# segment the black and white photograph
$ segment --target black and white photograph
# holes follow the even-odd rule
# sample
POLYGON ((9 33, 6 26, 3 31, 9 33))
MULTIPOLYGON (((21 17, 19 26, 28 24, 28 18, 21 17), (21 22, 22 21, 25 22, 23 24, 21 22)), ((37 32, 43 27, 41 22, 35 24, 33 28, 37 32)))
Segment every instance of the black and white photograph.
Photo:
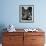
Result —
POLYGON ((34 20, 34 5, 20 5, 19 8, 19 18, 20 22, 33 22, 34 20))

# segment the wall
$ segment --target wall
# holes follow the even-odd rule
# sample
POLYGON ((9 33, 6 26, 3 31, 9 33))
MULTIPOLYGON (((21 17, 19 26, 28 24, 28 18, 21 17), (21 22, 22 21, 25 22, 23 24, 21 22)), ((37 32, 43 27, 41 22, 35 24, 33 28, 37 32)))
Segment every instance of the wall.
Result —
POLYGON ((39 0, 19 0, 21 1, 17 0, 1 0, 1 9, 0 22, 0 26, 2 24, 6 26, 10 24, 12 24, 17 28, 24 28, 35 27, 39 27, 40 26, 46 28, 46 21, 44 21, 46 18, 46 12, 45 14, 46 10, 46 5, 45 7, 46 1, 42 0, 43 1, 39 0), (19 20, 19 5, 34 5, 34 23, 20 23, 19 20))
POLYGON ((46 7, 45 3, 46 5, 46 0, 0 0, 0 32, 3 26, 3 28, 10 24, 12 24, 17 28, 30 28, 28 27, 33 28, 38 28, 36 27, 42 28, 46 33, 46 20, 45 22, 46 18, 46 7), (19 20, 19 5, 34 5, 34 23, 20 23, 19 20))
POLYGON ((46 22, 44 21, 46 18, 46 12, 45 14, 46 10, 46 5, 45 7, 46 1, 41 0, 43 1, 39 0, 19 0, 21 1, 17 0, 1 0, 1 9, 0 22, 0 26, 2 24, 6 26, 10 24, 12 24, 17 28, 27 28, 31 27, 29 28, 34 27, 39 27, 40 26, 46 28, 45 24, 46 26, 46 22), (19 20, 19 5, 34 5, 34 23, 20 23, 19 20))

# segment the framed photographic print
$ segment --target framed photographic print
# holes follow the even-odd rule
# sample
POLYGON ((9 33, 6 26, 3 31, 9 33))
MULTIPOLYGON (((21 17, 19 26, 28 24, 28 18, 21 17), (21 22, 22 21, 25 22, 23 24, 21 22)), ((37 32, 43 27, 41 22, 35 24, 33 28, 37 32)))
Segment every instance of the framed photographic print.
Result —
POLYGON ((34 5, 20 5, 19 8, 19 21, 23 23, 24 22, 25 23, 30 22, 34 22, 34 5))

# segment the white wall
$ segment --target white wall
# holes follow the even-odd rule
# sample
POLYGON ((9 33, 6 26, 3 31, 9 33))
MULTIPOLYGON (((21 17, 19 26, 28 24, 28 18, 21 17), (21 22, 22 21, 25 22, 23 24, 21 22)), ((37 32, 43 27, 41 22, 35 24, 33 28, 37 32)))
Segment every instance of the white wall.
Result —
POLYGON ((46 28, 46 20, 45 22, 46 18, 46 7, 45 3, 46 5, 46 0, 1 0, 1 10, 0 21, 0 25, 3 24, 6 26, 10 24, 12 24, 17 28, 27 28, 31 27, 29 28, 34 27, 32 28, 36 27, 40 27, 38 26, 45 28, 46 28), (34 23, 20 23, 19 20, 19 5, 34 5, 34 23))

